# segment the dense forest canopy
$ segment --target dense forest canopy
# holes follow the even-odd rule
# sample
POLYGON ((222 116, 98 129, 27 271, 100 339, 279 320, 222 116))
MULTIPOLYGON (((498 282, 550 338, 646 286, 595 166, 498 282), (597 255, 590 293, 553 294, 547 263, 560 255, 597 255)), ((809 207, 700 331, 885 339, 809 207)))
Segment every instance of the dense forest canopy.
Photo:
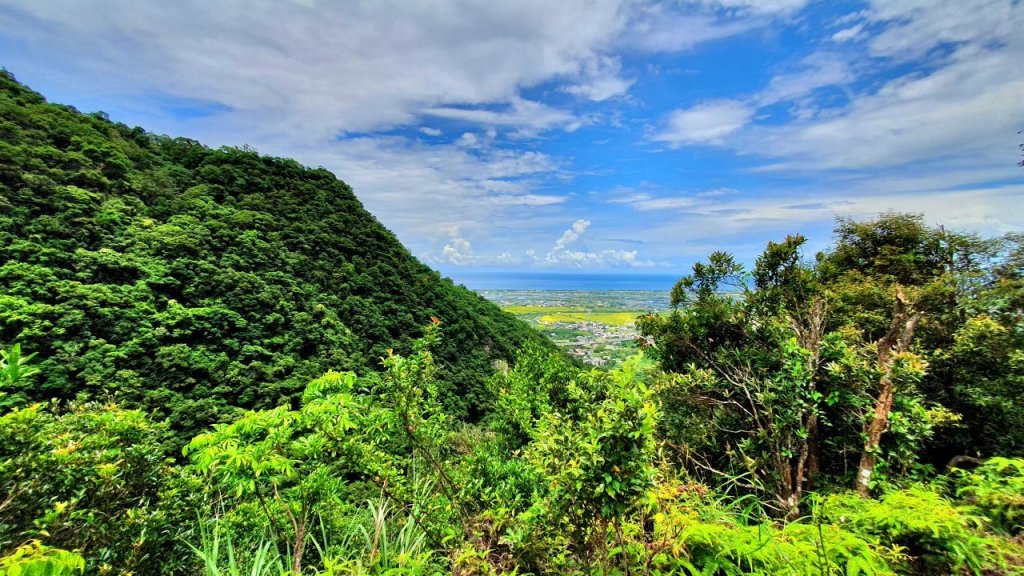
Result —
POLYGON ((799 234, 768 244, 749 271, 727 252, 714 252, 671 289, 673 312, 640 317, 642 354, 615 370, 585 369, 509 315, 418 263, 330 172, 236 148, 211 149, 49 103, 4 72, 0 84, 0 574, 270 575, 457 574, 787 575, 1024 574, 1024 236, 984 238, 931 226, 915 214, 838 221, 832 247, 811 256, 799 234))
POLYGON ((543 341, 531 330, 474 293, 453 284, 416 260, 359 202, 350 188, 325 169, 308 169, 291 160, 265 157, 245 148, 210 149, 190 140, 160 136, 50 103, 4 72, 0 77, 0 342, 18 342, 41 358, 39 379, 6 394, 34 401, 77 397, 109 398, 165 416, 186 437, 235 414, 233 408, 266 408, 298 400, 305 383, 330 369, 377 369, 390 347, 403 352, 433 316, 441 320, 444 337, 437 354, 452 414, 476 419, 490 402, 483 385, 495 360, 509 360, 523 343, 543 341))

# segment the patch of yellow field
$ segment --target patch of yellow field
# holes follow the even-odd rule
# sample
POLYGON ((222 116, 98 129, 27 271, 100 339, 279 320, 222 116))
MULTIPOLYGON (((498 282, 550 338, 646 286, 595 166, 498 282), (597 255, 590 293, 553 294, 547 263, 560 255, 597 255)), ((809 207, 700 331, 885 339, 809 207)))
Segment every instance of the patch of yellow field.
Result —
POLYGON ((640 314, 636 312, 596 312, 574 311, 561 311, 555 312, 554 309, 548 309, 546 313, 539 318, 539 322, 545 324, 564 322, 568 323, 575 322, 593 322, 601 324, 616 326, 624 326, 633 324, 635 320, 640 314))

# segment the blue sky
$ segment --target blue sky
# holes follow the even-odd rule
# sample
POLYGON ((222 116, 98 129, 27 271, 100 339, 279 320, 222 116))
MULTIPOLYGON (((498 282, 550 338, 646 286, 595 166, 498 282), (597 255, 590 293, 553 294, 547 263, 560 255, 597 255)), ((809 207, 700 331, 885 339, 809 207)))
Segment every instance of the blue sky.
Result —
POLYGON ((923 213, 930 222, 992 235, 1024 228, 1024 170, 1016 166, 1024 127, 1024 3, 1014 0, 915 0, 814 2, 807 0, 713 0, 658 2, 643 0, 404 1, 279 1, 0 0, 0 64, 51 99, 166 134, 193 137, 211 145, 242 145, 330 169, 352 186, 363 203, 421 259, 453 276, 491 270, 567 271, 660 274, 682 271, 714 249, 727 249, 749 262, 769 240, 803 232, 816 250, 828 244, 835 217, 867 217, 888 209, 923 213))

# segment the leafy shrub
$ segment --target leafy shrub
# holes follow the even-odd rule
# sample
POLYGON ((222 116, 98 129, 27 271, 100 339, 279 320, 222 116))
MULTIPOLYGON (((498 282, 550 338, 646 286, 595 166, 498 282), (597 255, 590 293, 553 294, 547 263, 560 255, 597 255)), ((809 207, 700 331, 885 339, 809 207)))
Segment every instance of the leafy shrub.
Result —
POLYGON ((143 413, 107 404, 73 403, 62 414, 38 404, 0 416, 0 501, 4 501, 0 522, 0 552, 28 538, 37 538, 49 546, 81 551, 91 571, 101 566, 141 574, 162 574, 186 555, 176 553, 177 537, 189 528, 190 521, 180 513, 188 508, 189 499, 203 494, 183 492, 187 480, 177 480, 170 461, 163 458, 159 443, 167 427, 150 422, 143 413))
POLYGON ((38 540, 33 540, 15 549, 11 554, 0 558, 0 573, 9 576, 68 576, 84 570, 85 562, 81 556, 75 553, 42 545, 38 540))
POLYGON ((973 512, 988 518, 997 529, 1009 534, 1018 534, 1024 527, 1024 459, 1016 459, 996 457, 988 460, 982 465, 970 471, 960 471, 956 479, 958 486, 957 495, 965 500, 973 512))
POLYGON ((766 520, 751 522, 747 515, 727 508, 707 497, 707 490, 699 485, 684 485, 665 483, 655 493, 656 511, 653 516, 653 538, 648 546, 650 557, 649 564, 661 573, 704 575, 768 574, 817 575, 844 573, 849 576, 893 574, 890 567, 891 551, 878 547, 871 538, 866 538, 839 525, 810 522, 806 519, 782 525, 766 520))
POLYGON ((937 492, 922 485, 886 493, 878 500, 862 498, 849 492, 825 497, 822 506, 822 517, 866 538, 876 538, 884 545, 900 550, 908 556, 917 571, 939 570, 944 571, 968 570, 976 573, 1001 565, 997 549, 998 541, 980 531, 984 524, 983 519, 967 514, 937 492))

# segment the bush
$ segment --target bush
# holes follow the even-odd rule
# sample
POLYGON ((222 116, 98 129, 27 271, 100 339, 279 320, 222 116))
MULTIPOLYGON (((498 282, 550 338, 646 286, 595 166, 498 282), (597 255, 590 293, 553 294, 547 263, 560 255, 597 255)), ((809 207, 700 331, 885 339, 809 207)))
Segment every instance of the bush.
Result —
POLYGON ((862 498, 852 493, 845 493, 825 497, 822 506, 822 514, 825 519, 864 537, 878 539, 880 543, 906 555, 915 572, 945 572, 967 570, 978 574, 984 570, 1002 567, 998 540, 979 531, 984 527, 984 519, 964 512, 934 490, 922 485, 887 493, 877 500, 862 498))
POLYGON ((188 530, 193 509, 188 506, 190 492, 185 479, 177 480, 172 463, 161 455, 160 443, 166 426, 150 422, 143 413, 107 404, 73 403, 62 414, 38 404, 0 416, 0 500, 6 500, 0 520, 0 553, 30 538, 38 539, 48 546, 81 551, 90 570, 104 567, 139 574, 162 574, 188 554, 176 552, 178 536, 188 530))
POLYGON ((1019 534, 1024 528, 1024 459, 1016 459, 996 457, 988 460, 981 466, 971 471, 958 471, 955 480, 958 486, 957 495, 963 499, 975 514, 983 515, 989 519, 997 530, 1012 535, 1019 534))

